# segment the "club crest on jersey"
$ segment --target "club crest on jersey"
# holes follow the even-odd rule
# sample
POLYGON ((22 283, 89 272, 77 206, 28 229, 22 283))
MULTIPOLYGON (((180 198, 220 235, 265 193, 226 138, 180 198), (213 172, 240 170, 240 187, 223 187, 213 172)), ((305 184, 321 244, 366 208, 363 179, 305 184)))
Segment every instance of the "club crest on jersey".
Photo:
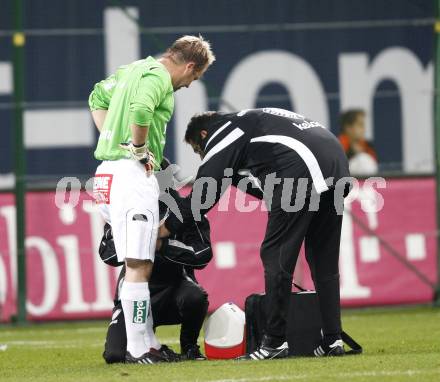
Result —
POLYGON ((147 318, 147 310, 148 304, 146 300, 143 300, 139 301, 134 301, 133 322, 133 323, 140 324, 145 323, 147 318))
POLYGON ((110 194, 112 182, 113 174, 99 174, 94 177, 93 194, 95 200, 97 204, 110 204, 110 194))

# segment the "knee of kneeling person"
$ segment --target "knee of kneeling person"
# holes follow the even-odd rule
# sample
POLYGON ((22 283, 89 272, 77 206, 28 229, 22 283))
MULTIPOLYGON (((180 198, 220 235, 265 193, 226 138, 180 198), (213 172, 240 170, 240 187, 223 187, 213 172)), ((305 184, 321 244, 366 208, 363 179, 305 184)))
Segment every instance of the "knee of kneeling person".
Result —
POLYGON ((103 354, 104 361, 108 364, 117 363, 121 363, 125 362, 125 353, 124 349, 117 350, 115 349, 106 349, 103 354))
POLYGON ((194 288, 191 292, 186 294, 184 300, 183 299, 183 304, 186 309, 195 309, 206 310, 209 304, 207 292, 201 288, 194 288))
POLYGON ((143 260, 128 258, 127 257, 125 261, 126 265, 126 271, 124 279, 128 282, 144 282, 149 280, 152 272, 153 266, 153 262, 149 260, 143 260))

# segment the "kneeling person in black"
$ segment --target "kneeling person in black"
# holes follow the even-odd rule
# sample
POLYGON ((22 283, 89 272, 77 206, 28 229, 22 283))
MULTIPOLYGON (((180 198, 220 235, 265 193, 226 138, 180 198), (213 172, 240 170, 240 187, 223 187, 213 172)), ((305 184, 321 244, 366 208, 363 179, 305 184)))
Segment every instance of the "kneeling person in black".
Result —
MULTIPOLYGON (((180 340, 181 350, 181 357, 164 345, 156 351, 152 349, 150 353, 157 356, 152 358, 157 361, 177 361, 181 358, 191 360, 202 360, 206 359, 200 351, 197 341, 208 307, 208 296, 205 290, 198 284, 194 274, 194 269, 203 269, 212 258, 212 252, 210 244, 210 229, 208 220, 204 217, 200 222, 191 221, 181 224, 171 213, 159 230, 159 238, 157 242, 155 262, 149 285, 151 297, 151 309, 155 326, 181 324, 180 340)), ((119 276, 115 294, 115 302, 111 322, 109 326, 103 356, 107 363, 124 362, 127 343, 124 318, 119 297, 119 290, 125 276, 125 267, 123 267, 119 276)), ((116 253, 113 241, 110 225, 106 224, 99 251, 101 258, 109 265, 118 266, 116 253)), ((163 204, 160 210, 164 211, 163 204)))

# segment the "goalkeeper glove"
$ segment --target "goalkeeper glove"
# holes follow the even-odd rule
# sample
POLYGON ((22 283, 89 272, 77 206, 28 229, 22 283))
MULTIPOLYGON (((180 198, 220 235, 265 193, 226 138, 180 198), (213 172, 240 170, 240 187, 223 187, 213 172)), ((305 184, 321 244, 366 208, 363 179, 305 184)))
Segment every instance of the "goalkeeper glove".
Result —
POLYGON ((141 145, 135 145, 131 142, 127 143, 122 143, 118 146, 123 149, 127 151, 132 159, 140 161, 143 160, 148 159, 148 150, 146 144, 144 143, 141 145))
POLYGON ((135 145, 131 142, 127 143, 122 143, 118 146, 127 151, 132 159, 140 161, 144 165, 146 170, 148 174, 151 174, 158 165, 152 152, 147 149, 147 145, 145 143, 141 145, 135 145))

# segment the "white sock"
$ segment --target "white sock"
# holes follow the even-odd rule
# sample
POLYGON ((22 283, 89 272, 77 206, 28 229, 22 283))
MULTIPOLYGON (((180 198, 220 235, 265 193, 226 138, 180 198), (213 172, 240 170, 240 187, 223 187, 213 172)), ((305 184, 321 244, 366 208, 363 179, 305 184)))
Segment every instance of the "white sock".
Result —
POLYGON ((147 322, 147 329, 145 333, 145 341, 148 347, 151 348, 158 350, 162 347, 156 336, 153 329, 154 323, 154 321, 151 309, 151 303, 148 317, 147 322))
POLYGON ((124 313, 127 337, 127 349, 133 357, 139 357, 150 350, 145 341, 145 335, 147 331, 147 318, 150 307, 150 296, 147 282, 130 282, 124 281, 121 288, 120 298, 124 313))

